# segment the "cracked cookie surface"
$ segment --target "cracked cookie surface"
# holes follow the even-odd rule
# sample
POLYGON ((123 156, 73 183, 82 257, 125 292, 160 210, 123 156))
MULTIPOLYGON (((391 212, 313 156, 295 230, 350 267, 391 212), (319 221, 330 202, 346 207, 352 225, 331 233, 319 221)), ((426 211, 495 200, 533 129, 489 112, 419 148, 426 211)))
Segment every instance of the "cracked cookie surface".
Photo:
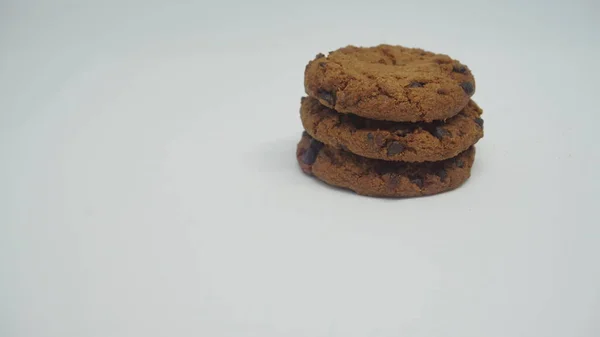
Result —
POLYGON ((459 186, 469 178, 475 155, 475 150, 473 146, 455 157, 437 162, 416 163, 392 162, 361 157, 346 151, 328 146, 311 137, 304 132, 297 148, 296 156, 300 166, 305 173, 312 175, 330 185, 348 189, 362 195, 384 197, 410 197, 435 194, 451 190, 459 186))
POLYGON ((348 151, 364 157, 393 161, 421 162, 428 161, 437 161, 453 157, 476 143, 483 135, 483 121, 481 117, 482 111, 473 100, 458 114, 445 121, 413 123, 394 122, 366 119, 353 114, 340 114, 335 111, 320 104, 318 100, 311 97, 304 97, 301 101, 300 115, 305 130, 314 138, 330 146, 348 151))
POLYGON ((366 118, 391 121, 408 122, 443 120, 454 116, 464 108, 475 91, 475 81, 468 67, 446 55, 433 53, 420 49, 386 45, 367 48, 350 46, 330 52, 327 56, 320 54, 305 67, 305 89, 307 94, 317 99, 324 105, 342 113, 352 113, 366 118))

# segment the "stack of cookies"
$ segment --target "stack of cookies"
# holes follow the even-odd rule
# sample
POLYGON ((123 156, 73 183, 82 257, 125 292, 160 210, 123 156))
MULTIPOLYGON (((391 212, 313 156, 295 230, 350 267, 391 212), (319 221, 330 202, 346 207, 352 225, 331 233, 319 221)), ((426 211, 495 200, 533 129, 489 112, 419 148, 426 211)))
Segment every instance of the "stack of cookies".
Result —
POLYGON ((349 189, 363 195, 389 197, 406 197, 435 194, 456 188, 469 178, 475 155, 474 145, 483 135, 482 110, 469 98, 475 93, 475 81, 468 67, 445 55, 399 46, 381 45, 376 47, 362 48, 350 46, 331 52, 327 56, 320 54, 305 67, 305 89, 308 96, 301 99, 301 119, 305 130, 297 148, 297 159, 303 171, 331 185, 349 189))

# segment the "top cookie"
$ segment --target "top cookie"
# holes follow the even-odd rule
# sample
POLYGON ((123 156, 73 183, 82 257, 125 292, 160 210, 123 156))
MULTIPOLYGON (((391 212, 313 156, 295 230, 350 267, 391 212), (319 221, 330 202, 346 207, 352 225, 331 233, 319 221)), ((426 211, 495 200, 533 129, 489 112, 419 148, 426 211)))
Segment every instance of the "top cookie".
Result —
POLYGON ((376 47, 365 48, 350 46, 330 52, 328 56, 320 54, 305 67, 305 89, 307 94, 318 99, 322 104, 342 113, 352 113, 367 118, 403 122, 411 122, 443 120, 455 115, 464 108, 475 91, 475 81, 468 67, 445 55, 432 53, 421 49, 409 48, 398 46, 380 45, 376 47))

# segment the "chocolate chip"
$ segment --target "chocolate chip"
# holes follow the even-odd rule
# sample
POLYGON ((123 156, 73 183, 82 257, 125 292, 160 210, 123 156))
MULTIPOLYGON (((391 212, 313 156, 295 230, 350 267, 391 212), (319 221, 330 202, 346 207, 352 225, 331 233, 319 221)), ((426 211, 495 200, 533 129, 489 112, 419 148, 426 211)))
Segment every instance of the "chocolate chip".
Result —
POLYGON ((479 126, 483 128, 484 120, 478 117, 473 120, 479 125, 479 126))
POLYGON ((439 139, 441 139, 446 136, 450 136, 452 134, 447 130, 442 127, 438 126, 433 130, 432 135, 439 139))
POLYGON ((422 179, 417 177, 418 178, 411 178, 411 182, 416 185, 420 188, 424 187, 423 186, 423 181, 422 179))
POLYGON ((312 138, 309 146, 306 150, 302 156, 302 162, 308 165, 312 165, 316 160, 317 156, 319 152, 323 146, 323 143, 320 142, 312 138))
POLYGON ((306 97, 301 97, 301 103, 305 103, 303 102, 308 98, 306 97))
POLYGON ((395 141, 394 141, 390 143, 387 148, 387 153, 389 156, 393 156, 400 153, 404 151, 405 147, 404 145, 399 142, 395 141))
POLYGON ((315 59, 321 58, 325 57, 325 55, 321 53, 320 53, 316 55, 315 59))
POLYGON ((468 68, 465 66, 459 63, 455 64, 454 64, 453 68, 453 72, 455 72, 463 74, 467 72, 468 68))
POLYGON ((445 180, 447 177, 447 171, 444 169, 440 169, 440 170, 436 172, 436 176, 437 175, 439 176, 441 181, 445 181, 445 180))
POLYGON ((448 89, 444 88, 439 88, 438 90, 437 88, 437 93, 441 95, 445 95, 449 94, 449 93, 448 89))
POLYGON ((302 135, 303 139, 305 137, 311 138, 311 136, 305 131, 303 131, 302 135))
POLYGON ((325 101, 326 102, 333 107, 334 106, 335 106, 336 97, 335 96, 335 92, 332 92, 321 89, 320 88, 317 92, 318 97, 325 101))
POLYGON ((318 63, 319 67, 324 68, 326 68, 326 63, 324 62, 320 62, 318 63))
POLYGON ((411 88, 423 87, 425 83, 419 82, 411 82, 409 86, 411 88))
POLYGON ((367 135, 367 139, 370 141, 372 141, 374 138, 373 134, 369 132, 367 135))
POLYGON ((347 146, 345 144, 341 144, 340 146, 342 150, 349 152, 349 150, 347 146))
POLYGON ((464 163, 463 160, 459 159, 457 159, 456 162, 456 166, 460 168, 463 168, 464 167, 464 163))
POLYGON ((466 94, 471 95, 474 93, 475 89, 475 87, 473 83, 471 82, 462 82, 460 85, 465 92, 466 94))

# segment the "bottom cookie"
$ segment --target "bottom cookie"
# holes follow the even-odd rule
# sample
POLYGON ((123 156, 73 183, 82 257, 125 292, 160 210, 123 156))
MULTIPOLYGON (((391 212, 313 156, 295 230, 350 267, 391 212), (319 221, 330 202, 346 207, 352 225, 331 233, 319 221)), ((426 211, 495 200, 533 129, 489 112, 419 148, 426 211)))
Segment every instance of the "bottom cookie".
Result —
POLYGON ((314 139, 305 132, 297 147, 297 159, 303 171, 331 185, 352 190, 361 195, 385 197, 410 197, 435 194, 451 190, 459 186, 469 178, 476 150, 472 147, 452 158, 436 162, 417 163, 395 162, 364 158, 348 152, 328 146, 314 139))

